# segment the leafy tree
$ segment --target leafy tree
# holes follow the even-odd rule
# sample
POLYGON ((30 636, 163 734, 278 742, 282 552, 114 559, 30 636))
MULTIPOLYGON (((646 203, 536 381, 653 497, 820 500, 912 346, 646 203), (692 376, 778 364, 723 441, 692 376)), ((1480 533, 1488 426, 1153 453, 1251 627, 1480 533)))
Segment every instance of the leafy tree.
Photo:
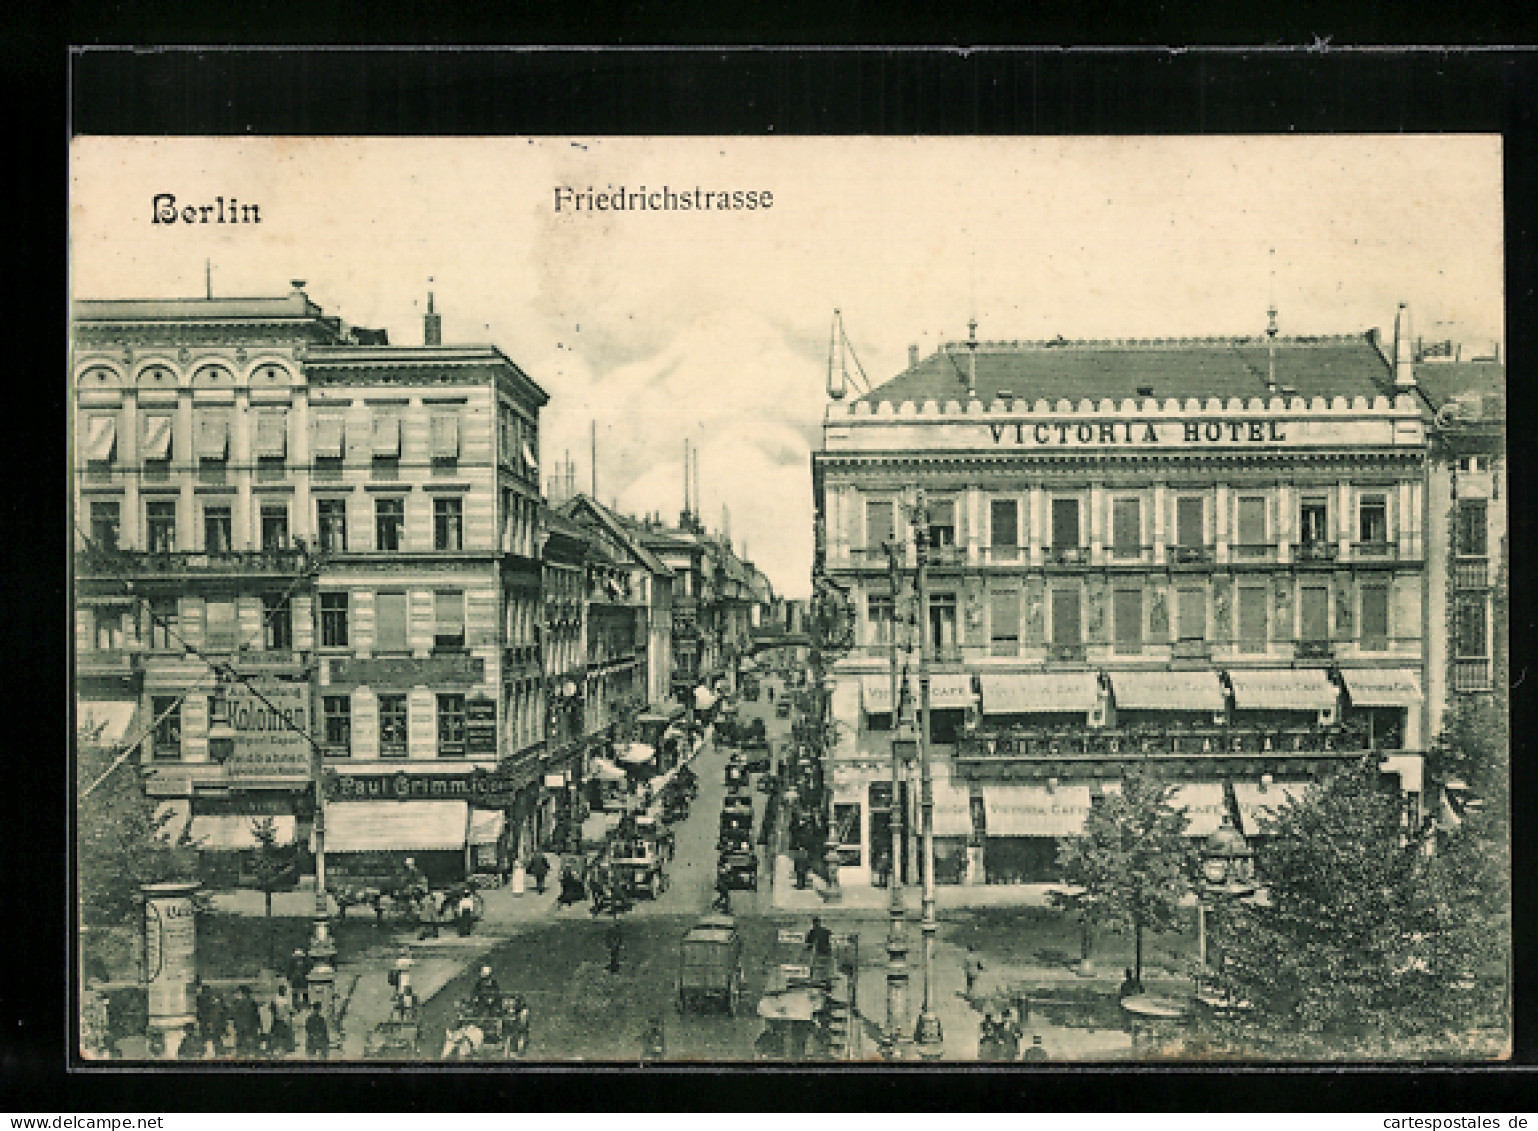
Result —
POLYGON ((268 919, 272 916, 272 897, 274 891, 284 886, 290 876, 294 864, 292 849, 278 843, 275 819, 270 816, 252 817, 251 830, 257 844, 253 857, 254 887, 265 894, 265 908, 268 919))
POLYGON ((1060 841, 1057 860, 1070 891, 1053 891, 1053 904, 1077 911, 1088 928, 1105 927, 1133 934, 1135 951, 1134 976, 1141 983, 1144 931, 1162 932, 1178 929, 1182 922, 1180 900, 1189 891, 1194 851, 1185 834, 1189 818, 1169 802, 1173 788, 1143 769, 1134 769, 1125 776, 1120 793, 1108 793, 1091 810, 1080 836, 1060 841))
POLYGON ((1247 1047, 1320 1055, 1404 1054, 1469 1023, 1487 947, 1475 945, 1478 928, 1467 921, 1468 885, 1479 862, 1467 852, 1429 856, 1423 838, 1407 833, 1400 794, 1382 784, 1375 760, 1366 757, 1260 818, 1266 838, 1257 851, 1265 899, 1222 907, 1212 929, 1224 957, 1213 981, 1233 1000, 1248 1004, 1233 1036, 1247 1047))

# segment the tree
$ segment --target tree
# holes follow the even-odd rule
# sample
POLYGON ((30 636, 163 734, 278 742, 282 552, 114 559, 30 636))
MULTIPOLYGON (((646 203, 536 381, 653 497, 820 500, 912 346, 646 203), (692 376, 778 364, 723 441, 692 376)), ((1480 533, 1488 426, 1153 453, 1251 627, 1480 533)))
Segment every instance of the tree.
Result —
POLYGON ((288 880, 293 867, 293 854, 290 848, 278 843, 275 819, 269 815, 251 819, 251 830, 257 844, 253 857, 254 886, 265 894, 266 917, 272 917, 272 893, 283 886, 288 880))
POLYGON ((1194 852, 1185 834, 1189 817, 1170 803, 1171 788, 1144 769, 1134 769, 1125 776, 1120 792, 1105 794, 1088 815, 1081 835, 1060 841, 1057 860, 1070 891, 1053 891, 1053 904, 1077 911, 1088 928, 1103 927, 1132 932, 1135 947, 1134 976, 1141 983, 1143 932, 1177 930, 1181 923, 1180 902, 1189 890, 1194 852))
POLYGON ((1470 945, 1477 930, 1466 921, 1473 857, 1463 852, 1428 856, 1423 838, 1408 831, 1398 790, 1383 785, 1375 760, 1370 757, 1341 770, 1260 820, 1266 838, 1257 851, 1265 899, 1224 907, 1212 926, 1224 956, 1213 982, 1232 999, 1249 1005, 1234 1037, 1245 1046, 1315 1055, 1392 1054, 1420 1051, 1472 1019, 1473 988, 1479 983, 1485 947, 1470 945))

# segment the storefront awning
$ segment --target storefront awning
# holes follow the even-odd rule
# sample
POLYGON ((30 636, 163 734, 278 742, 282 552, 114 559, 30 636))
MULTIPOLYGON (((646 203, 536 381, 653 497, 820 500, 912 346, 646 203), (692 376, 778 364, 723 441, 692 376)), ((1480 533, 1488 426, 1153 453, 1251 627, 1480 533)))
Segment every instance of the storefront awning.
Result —
POLYGON ((1197 782, 1179 785, 1169 794, 1169 803, 1174 809, 1185 811, 1189 822, 1185 830, 1187 836, 1207 836, 1221 827, 1223 818, 1227 813, 1224 787, 1222 782, 1197 782))
POLYGON ((985 714, 1008 714, 1058 712, 1088 712, 1096 706, 1099 692, 1098 677, 1094 672, 1079 671, 1075 672, 1042 672, 982 675, 982 709, 985 714))
MULTIPOLYGON (((238 814, 212 814, 192 817, 189 833, 193 848, 204 851, 227 851, 257 849, 261 846, 255 831, 255 823, 262 819, 263 815, 238 814)), ((295 842, 296 818, 291 814, 271 814, 277 846, 287 846, 295 842)), ((331 849, 329 828, 326 848, 331 849)))
POLYGON ((1043 785, 994 786, 984 786, 987 836, 1071 837, 1080 834, 1091 807, 1091 792, 1089 785, 1061 785, 1053 789, 1043 785))
POLYGON ((471 809, 467 839, 471 846, 496 844, 500 840, 507 815, 501 810, 471 809))
POLYGON ((890 677, 886 675, 865 675, 861 681, 862 708, 868 714, 890 714, 892 709, 892 689, 890 677))
POLYGON ((973 831, 971 812, 971 794, 969 788, 955 785, 947 781, 936 780, 932 782, 933 810, 933 835, 938 836, 970 836, 973 831))
POLYGON ((327 852, 414 851, 458 850, 465 848, 468 825, 468 802, 460 800, 432 801, 364 801, 327 804, 325 808, 325 847, 327 852))
POLYGON ((1228 672, 1236 709, 1268 709, 1313 711, 1334 708, 1338 703, 1338 690, 1321 669, 1261 669, 1228 672))
POLYGON ((1117 709, 1217 712, 1225 708, 1225 696, 1216 671, 1125 671, 1111 673, 1109 677, 1117 709))
POLYGON ((191 820, 191 800, 178 798, 161 801, 156 806, 154 816, 155 823, 154 838, 166 844, 174 845, 179 843, 191 820))
POLYGON ((1418 676, 1412 669, 1344 669, 1342 674, 1353 705, 1357 707, 1378 707, 1415 706, 1423 702, 1424 697, 1418 676))
POLYGON ((84 700, 77 700, 77 736, 80 744, 108 748, 120 746, 128 737, 138 705, 136 701, 110 700, 84 700))
POLYGON ((963 709, 972 706, 974 699, 970 675, 962 673, 943 673, 930 675, 930 708, 935 709, 963 709))
POLYGON ((1385 773, 1396 773, 1400 779, 1401 790, 1406 793, 1421 794, 1424 790, 1424 757, 1418 754, 1387 755, 1380 764, 1380 770, 1385 773))
POLYGON ((1260 822, 1260 816, 1271 814, 1277 809, 1302 796, 1312 785, 1307 782, 1295 782, 1273 783, 1264 786, 1256 782, 1234 782, 1234 791, 1239 811, 1241 832, 1247 837, 1263 832, 1260 822))

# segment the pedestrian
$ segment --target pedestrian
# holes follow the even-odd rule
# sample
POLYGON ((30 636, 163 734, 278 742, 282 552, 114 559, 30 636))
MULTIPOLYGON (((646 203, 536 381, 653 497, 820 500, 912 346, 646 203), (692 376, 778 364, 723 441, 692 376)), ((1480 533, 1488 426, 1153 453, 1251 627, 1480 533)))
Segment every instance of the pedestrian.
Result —
POLYGON ((718 868, 716 887, 716 897, 712 904, 712 910, 718 910, 726 914, 731 914, 731 884, 728 872, 724 869, 718 868))
POLYGON ((1001 1050, 1000 1059, 1009 1062, 1017 1060, 1020 1050, 1020 1043, 1023 1033, 1014 1008, 1010 1007, 1005 1010, 1003 1020, 999 1030, 1001 1050))
POLYGON ((322 1012, 320 1002, 311 1003, 311 1010, 305 1021, 305 1046, 307 1055, 314 1059, 328 1059, 330 1048, 330 1033, 329 1026, 322 1012))
POLYGON ((832 934, 822 923, 819 917, 814 916, 805 941, 805 949, 810 958, 810 964, 814 981, 821 983, 830 983, 832 976, 832 934))
POLYGON ((311 963, 302 948, 296 948, 290 958, 287 971, 289 984, 291 986, 297 1005, 304 1005, 308 999, 308 976, 311 963))
POLYGON ((605 938, 609 953, 608 972, 617 974, 621 970, 620 959, 623 942, 622 932, 619 919, 615 918, 606 933, 605 938))
POLYGON ((177 1050, 177 1060, 195 1060, 202 1059, 204 1054, 204 1045, 195 1022, 187 1022, 183 1029, 182 1038, 177 1050))
POLYGON ((535 850, 531 855, 526 871, 532 876, 535 882, 537 894, 544 895, 546 890, 546 881, 550 868, 547 858, 543 852, 535 850))
POLYGON ((221 1010, 214 989, 202 980, 200 976, 194 976, 195 991, 194 1010, 200 1039, 206 1050, 216 1056, 220 1053, 217 1044, 219 1039, 221 1010))
POLYGON ((294 1003, 288 982, 280 980, 271 1003, 271 1025, 269 1033, 269 1054, 275 1057, 286 1057, 294 1051, 293 1019, 294 1015, 294 1003))
POLYGON ((1129 968, 1125 968, 1124 972, 1125 976, 1119 991, 1119 998, 1125 998, 1142 994, 1144 991, 1139 980, 1134 975, 1133 971, 1129 968))
POLYGON ((458 932, 461 937, 470 937, 475 921, 475 904, 474 895, 467 884, 461 889, 457 905, 458 932))
POLYGON ((979 1059, 986 1062, 992 1062, 999 1059, 999 1031, 993 1007, 988 1006, 980 1023, 979 1042, 979 1059))
POLYGON ((969 944, 964 962, 964 969, 966 984, 966 997, 969 999, 973 997, 977 983, 981 976, 983 969, 983 964, 974 946, 969 944))
POLYGON ((259 1052, 262 1033, 260 1014, 250 986, 241 986, 231 1009, 231 1019, 235 1032, 235 1051, 237 1056, 246 1059, 254 1059, 259 1052))
POLYGON ((1020 1059, 1027 1062, 1036 1061, 1046 1061, 1050 1059, 1043 1045, 1043 1037, 1039 1034, 1034 1034, 1032 1040, 1032 1044, 1024 1050, 1020 1059))
POLYGON ((663 1019, 660 1015, 653 1018, 644 1036, 643 1043, 643 1059, 658 1061, 666 1058, 665 1032, 663 1019))

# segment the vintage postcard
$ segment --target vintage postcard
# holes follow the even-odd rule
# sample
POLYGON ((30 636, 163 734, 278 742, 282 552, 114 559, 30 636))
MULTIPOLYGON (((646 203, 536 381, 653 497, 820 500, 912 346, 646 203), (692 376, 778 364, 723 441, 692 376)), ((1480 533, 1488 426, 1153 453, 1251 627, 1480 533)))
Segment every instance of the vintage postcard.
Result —
POLYGON ((86 1062, 980 1062, 1484 1060, 1509 1056, 1511 1025, 1507 757, 1507 494, 1501 142, 1493 136, 508 138, 76 137, 70 148, 71 401, 80 1058, 86 1062))

